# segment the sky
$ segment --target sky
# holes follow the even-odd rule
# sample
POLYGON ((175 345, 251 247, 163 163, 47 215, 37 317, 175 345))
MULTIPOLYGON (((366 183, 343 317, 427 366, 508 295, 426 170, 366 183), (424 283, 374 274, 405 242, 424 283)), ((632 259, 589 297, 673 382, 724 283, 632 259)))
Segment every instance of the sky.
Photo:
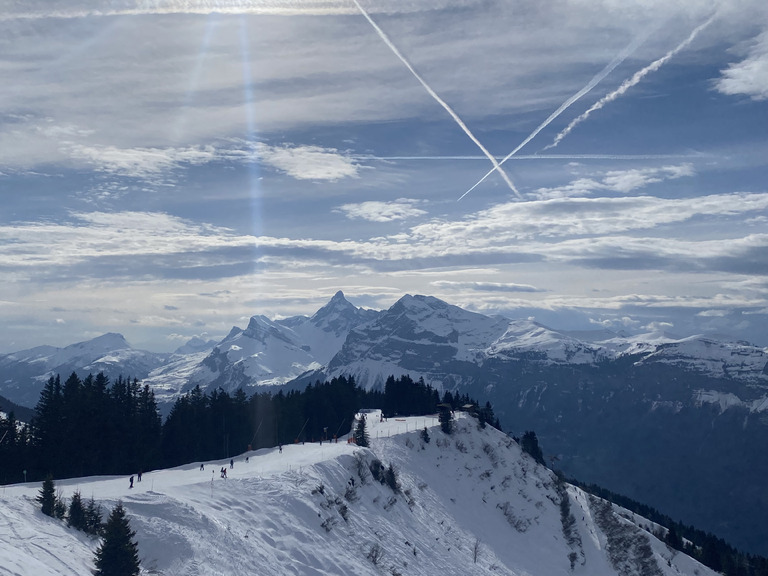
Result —
POLYGON ((110 332, 122 333, 134 347, 169 352, 194 336, 219 339, 257 313, 275 318, 316 312, 339 289, 356 306, 385 309, 405 294, 427 294, 476 312, 537 320, 555 328, 727 335, 768 347, 768 8, 762 0, 707 1, 615 0, 434 0, 408 1, 332 0, 117 0, 107 3, 83 0, 0 1, 0 354, 43 344, 63 346, 110 332))

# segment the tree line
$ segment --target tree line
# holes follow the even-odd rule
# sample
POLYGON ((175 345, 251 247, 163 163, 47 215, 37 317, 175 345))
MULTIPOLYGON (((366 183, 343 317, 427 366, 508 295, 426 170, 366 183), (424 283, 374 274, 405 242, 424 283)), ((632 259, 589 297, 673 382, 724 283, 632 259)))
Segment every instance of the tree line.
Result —
POLYGON ((381 408, 385 416, 434 414, 444 405, 456 409, 466 405, 473 406, 480 420, 501 428, 489 402, 482 406, 468 396, 445 392, 442 397, 421 379, 414 381, 408 376, 389 377, 381 390, 364 390, 349 376, 308 385, 303 391, 258 392, 248 397, 242 388, 231 394, 219 388, 208 393, 197 387, 176 399, 166 419, 162 420, 153 392, 149 386, 120 376, 113 382, 102 373, 81 378, 73 372, 62 384, 59 376, 51 377, 44 386, 30 423, 18 424, 12 413, 0 420, 0 459, 4 464, 0 473, 0 484, 42 480, 49 475, 57 479, 82 476, 130 474, 197 461, 229 458, 248 450, 299 442, 331 441, 349 432, 359 408, 381 408))

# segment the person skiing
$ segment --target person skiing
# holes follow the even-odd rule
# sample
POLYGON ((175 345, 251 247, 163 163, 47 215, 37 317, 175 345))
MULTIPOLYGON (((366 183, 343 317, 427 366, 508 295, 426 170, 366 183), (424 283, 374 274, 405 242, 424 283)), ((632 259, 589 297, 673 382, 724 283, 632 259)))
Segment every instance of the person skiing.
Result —
POLYGON ((129 478, 130 484, 129 488, 133 488, 134 486, 134 476, 130 476, 130 480, 129 478))
POLYGON ((230 469, 233 469, 234 461, 232 458, 230 461, 230 469))
POLYGON ((203 471, 204 469, 204 463, 201 463, 200 467, 200 471, 203 471))
POLYGON ((140 469, 137 475, 137 479, 139 483, 140 482, 142 481, 142 472, 140 469))

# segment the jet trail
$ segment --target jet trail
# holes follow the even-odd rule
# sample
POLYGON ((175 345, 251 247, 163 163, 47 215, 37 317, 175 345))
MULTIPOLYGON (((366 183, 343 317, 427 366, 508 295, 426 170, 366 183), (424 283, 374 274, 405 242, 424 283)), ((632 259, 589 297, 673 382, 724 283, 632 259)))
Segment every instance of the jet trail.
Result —
MULTIPOLYGON (((542 160, 668 160, 703 157, 702 153, 682 153, 680 154, 536 154, 516 155, 512 157, 507 157, 506 160, 519 161, 542 160)), ((486 160, 485 156, 394 156, 380 156, 361 154, 348 156, 357 161, 475 161, 486 160)))
POLYGON ((142 2, 114 0, 107 6, 94 7, 71 5, 64 9, 60 8, 53 9, 43 1, 36 3, 44 8, 35 10, 35 2, 31 6, 25 5, 26 12, 17 12, 5 11, 0 14, 0 21, 52 19, 72 19, 92 17, 181 14, 209 15, 213 14, 234 15, 308 15, 353 14, 352 8, 346 3, 340 0, 336 2, 291 0, 263 0, 257 3, 238 0, 149 0, 142 2))
POLYGON ((626 80, 614 91, 605 96, 585 112, 575 119, 562 131, 556 136, 552 144, 545 147, 544 150, 550 149, 556 147, 560 142, 564 138, 572 131, 574 127, 587 119, 591 113, 601 108, 606 104, 614 100, 625 93, 629 89, 641 81, 648 73, 656 71, 665 63, 690 44, 703 29, 710 25, 715 18, 715 14, 702 24, 695 28, 687 38, 677 46, 668 52, 663 56, 637 72, 630 78, 626 80))
MULTIPOLYGON (((503 164, 513 156, 529 142, 543 129, 548 125, 564 111, 601 81, 639 47, 646 40, 647 34, 637 38, 623 50, 597 74, 580 90, 574 94, 533 131, 529 136, 500 162, 499 166, 503 164)), ((492 174, 496 167, 495 167, 487 173, 457 200, 461 200, 492 174)))
POLYGON ((353 0, 358 9, 373 27, 379 36, 391 50, 400 60, 433 98, 447 111, 459 126, 493 164, 493 170, 497 170, 508 185, 518 198, 523 198, 509 177, 504 171, 496 159, 480 142, 473 134, 461 119, 454 111, 426 82, 417 72, 403 55, 392 42, 385 33, 376 23, 363 8, 357 0, 353 0))

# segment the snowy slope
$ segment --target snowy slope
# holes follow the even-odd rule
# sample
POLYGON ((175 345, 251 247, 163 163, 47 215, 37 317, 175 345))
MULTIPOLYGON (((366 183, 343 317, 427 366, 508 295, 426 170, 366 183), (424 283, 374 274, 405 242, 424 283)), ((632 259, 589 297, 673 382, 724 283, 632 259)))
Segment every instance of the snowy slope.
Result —
MULTIPOLYGON (((709 569, 674 551, 637 526, 650 523, 618 509, 610 510, 572 486, 558 492, 553 474, 522 453, 516 443, 494 429, 480 430, 471 418, 460 418, 454 436, 444 436, 431 417, 393 419, 381 423, 375 412, 368 417, 372 449, 359 449, 348 443, 286 446, 281 454, 274 448, 237 456, 226 481, 217 474, 224 462, 206 462, 204 471, 196 464, 146 473, 131 491, 126 477, 82 478, 56 483, 65 498, 78 489, 86 500, 92 496, 108 510, 121 499, 137 536, 144 574, 185 575, 255 574, 264 575, 365 575, 398 574, 415 576, 493 574, 522 576, 591 575, 715 575, 709 569), (401 491, 397 494, 359 470, 375 458, 398 469, 401 491), (560 520, 560 499, 565 493, 575 520, 569 532, 560 520), (426 426, 432 441, 424 444, 419 431, 426 426)), ((39 484, 5 486, 0 496, 0 574, 54 576, 87 574, 98 542, 66 527, 63 522, 43 516, 33 501, 39 490, 39 484)))

